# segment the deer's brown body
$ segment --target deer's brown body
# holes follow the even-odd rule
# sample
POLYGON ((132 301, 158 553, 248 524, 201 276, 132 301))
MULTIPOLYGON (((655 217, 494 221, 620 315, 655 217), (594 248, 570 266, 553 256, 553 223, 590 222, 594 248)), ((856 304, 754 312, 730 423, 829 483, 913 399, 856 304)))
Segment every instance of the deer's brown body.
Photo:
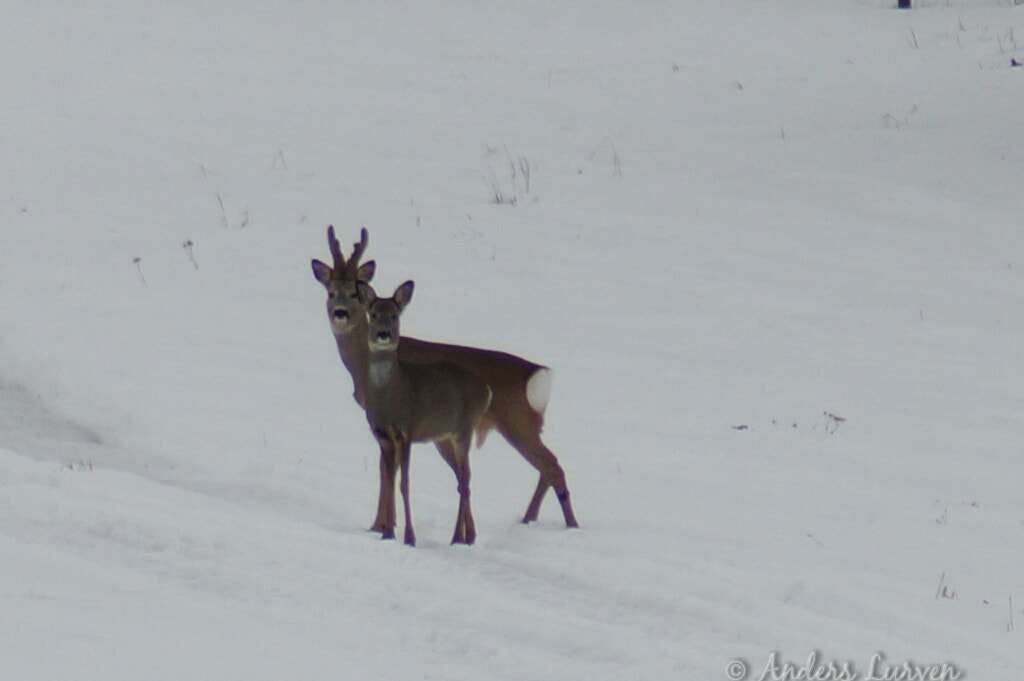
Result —
POLYGON ((410 447, 412 442, 433 442, 456 475, 460 501, 452 543, 473 544, 476 534, 470 503, 470 472, 469 451, 474 431, 491 400, 491 390, 481 378, 457 365, 450 363, 417 364, 401 361, 398 356, 399 338, 399 317, 412 296, 413 282, 409 281, 398 288, 393 298, 378 298, 369 285, 359 281, 357 288, 360 301, 366 306, 369 320, 367 337, 369 354, 368 372, 363 394, 366 417, 387 461, 382 468, 382 481, 389 506, 385 508, 385 528, 394 526, 394 476, 396 463, 401 472, 401 489, 405 513, 405 544, 414 544, 408 486, 410 447))
MULTIPOLYGON (((491 402, 477 427, 479 438, 491 429, 497 430, 539 473, 538 484, 523 517, 525 523, 535 521, 547 490, 554 487, 567 527, 578 527, 571 503, 564 472, 555 455, 542 441, 543 413, 546 405, 549 369, 509 353, 402 337, 398 343, 397 360, 413 364, 452 364, 477 375, 491 388, 491 402)), ((369 349, 366 339, 368 324, 365 306, 358 300, 356 282, 370 282, 375 271, 375 264, 371 261, 360 266, 359 261, 366 247, 367 234, 364 230, 350 257, 345 260, 331 226, 328 230, 328 241, 334 261, 334 269, 315 259, 312 264, 315 277, 328 289, 327 313, 341 358, 353 379, 355 400, 364 407, 366 387, 369 376, 369 349)), ((387 470, 386 451, 381 451, 381 484, 377 515, 371 529, 388 534, 388 508, 394 509, 393 492, 388 496, 384 480, 387 470)), ((393 529, 393 510, 390 514, 393 529)))

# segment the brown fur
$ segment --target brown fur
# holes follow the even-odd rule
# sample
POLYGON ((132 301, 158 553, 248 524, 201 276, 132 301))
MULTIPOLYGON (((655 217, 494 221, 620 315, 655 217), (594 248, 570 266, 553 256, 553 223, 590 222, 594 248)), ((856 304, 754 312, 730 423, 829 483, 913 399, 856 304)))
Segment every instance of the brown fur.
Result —
MULTIPOLYGON (((508 353, 401 337, 398 348, 398 361, 422 364, 450 363, 476 374, 492 389, 492 401, 477 426, 478 443, 490 429, 497 430, 539 473, 538 483, 522 520, 527 523, 537 520, 541 504, 549 487, 555 489, 567 527, 578 527, 571 502, 564 472, 555 455, 541 440, 544 414, 533 409, 526 398, 526 387, 531 377, 545 367, 508 353)), ((367 321, 365 311, 356 294, 356 281, 370 282, 375 270, 373 261, 359 265, 367 240, 366 229, 361 230, 361 240, 353 248, 351 256, 345 260, 332 227, 328 227, 328 241, 334 261, 333 268, 317 260, 312 263, 315 277, 328 290, 327 311, 342 360, 354 380, 354 399, 362 406, 369 355, 365 337, 367 321), (333 316, 338 309, 345 311, 345 319, 339 322, 333 316)), ((387 506, 391 503, 390 519, 394 519, 393 496, 388 500, 384 487, 385 453, 382 449, 381 470, 382 476, 377 516, 371 528, 386 534, 387 506)))

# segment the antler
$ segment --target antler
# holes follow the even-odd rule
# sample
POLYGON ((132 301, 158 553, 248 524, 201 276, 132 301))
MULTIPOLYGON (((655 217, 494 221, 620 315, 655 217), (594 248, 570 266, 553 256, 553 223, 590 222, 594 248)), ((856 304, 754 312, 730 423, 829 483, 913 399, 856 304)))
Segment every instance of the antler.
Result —
POLYGON ((333 270, 336 276, 352 281, 357 280, 359 268, 359 261, 364 253, 368 242, 368 232, 365 227, 361 229, 360 241, 353 245, 352 255, 346 260, 341 250, 340 243, 336 237, 333 225, 329 225, 327 232, 328 243, 333 258, 334 264, 333 270))
POLYGON ((363 227, 360 234, 360 242, 353 245, 353 250, 347 264, 347 272, 354 281, 356 277, 359 266, 359 261, 365 251, 368 241, 368 233, 367 228, 363 227))
POLYGON ((340 245, 335 235, 334 229, 333 225, 329 225, 327 232, 328 243, 334 262, 334 269, 336 272, 342 270, 346 265, 346 261, 340 249, 340 245))

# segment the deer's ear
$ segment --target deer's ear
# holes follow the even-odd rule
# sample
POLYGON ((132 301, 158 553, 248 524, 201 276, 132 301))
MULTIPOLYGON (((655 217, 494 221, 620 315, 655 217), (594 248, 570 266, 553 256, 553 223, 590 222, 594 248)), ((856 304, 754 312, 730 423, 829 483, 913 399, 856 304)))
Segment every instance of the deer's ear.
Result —
POLYGON ((369 261, 359 267, 357 273, 357 281, 370 282, 375 274, 375 268, 376 266, 375 261, 369 261))
POLYGON ((359 300, 364 306, 369 307, 377 298, 376 294, 373 288, 363 281, 356 281, 356 287, 357 295, 359 300))
POLYGON ((311 262, 314 275, 319 282, 325 286, 328 285, 333 275, 332 269, 324 263, 315 259, 311 262))
POLYGON ((394 296, 394 301, 398 304, 400 309, 404 309, 411 300, 414 288, 414 282, 411 280, 405 282, 396 289, 394 296))

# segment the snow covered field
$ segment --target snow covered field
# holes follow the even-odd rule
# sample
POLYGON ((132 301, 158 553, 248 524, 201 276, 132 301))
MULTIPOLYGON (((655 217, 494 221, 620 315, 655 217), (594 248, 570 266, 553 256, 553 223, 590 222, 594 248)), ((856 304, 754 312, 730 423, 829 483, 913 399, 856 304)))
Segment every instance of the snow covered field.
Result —
POLYGON ((1024 67, 1024 8, 1010 0, 928 0, 899 12, 891 0, 625 2, 213 3, 1 3, 0 151, 0 678, 16 680, 547 679, 774 679, 812 663, 822 678, 921 678, 928 673, 987 681, 1018 679, 1024 659, 1024 67), (545 439, 563 462, 582 529, 568 532, 550 495, 537 525, 520 525, 536 473, 497 435, 472 456, 476 546, 448 546, 457 500, 453 475, 431 447, 414 447, 411 489, 419 544, 414 550, 365 532, 377 505, 377 451, 331 337, 310 258, 329 258, 324 228, 333 222, 346 249, 366 225, 381 292, 415 278, 418 292, 402 322, 407 334, 507 350, 555 368, 545 439))

